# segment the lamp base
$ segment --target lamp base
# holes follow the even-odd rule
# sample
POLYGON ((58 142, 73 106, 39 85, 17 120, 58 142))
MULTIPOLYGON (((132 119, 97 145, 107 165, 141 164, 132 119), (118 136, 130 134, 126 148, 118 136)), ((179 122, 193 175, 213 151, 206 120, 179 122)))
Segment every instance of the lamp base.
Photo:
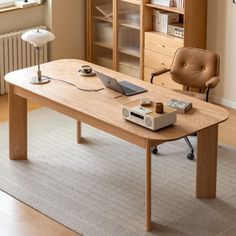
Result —
POLYGON ((47 77, 43 76, 42 75, 40 79, 37 77, 35 77, 31 78, 30 83, 35 84, 36 84, 40 85, 45 84, 50 82, 50 79, 47 77))

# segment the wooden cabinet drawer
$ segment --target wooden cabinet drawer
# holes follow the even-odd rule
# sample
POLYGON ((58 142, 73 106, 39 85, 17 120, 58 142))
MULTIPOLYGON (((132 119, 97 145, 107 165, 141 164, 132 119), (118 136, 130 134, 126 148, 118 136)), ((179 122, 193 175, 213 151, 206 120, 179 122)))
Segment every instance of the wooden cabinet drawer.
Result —
POLYGON ((173 57, 158 53, 145 49, 144 54, 144 66, 147 67, 155 69, 158 69, 163 67, 170 68, 170 67, 172 63, 173 57))
POLYGON ((157 32, 146 32, 145 35, 145 49, 146 49, 159 53, 173 57, 173 56, 175 52, 178 48, 183 47, 183 39, 168 35, 163 33, 157 32))
MULTIPOLYGON (((172 80, 169 72, 164 74, 163 74, 159 76, 155 77, 154 82, 154 84, 165 87, 165 88, 174 89, 182 89, 182 85, 178 84, 172 80)), ((144 67, 144 80, 150 82, 151 74, 153 71, 153 69, 152 68, 144 67)))

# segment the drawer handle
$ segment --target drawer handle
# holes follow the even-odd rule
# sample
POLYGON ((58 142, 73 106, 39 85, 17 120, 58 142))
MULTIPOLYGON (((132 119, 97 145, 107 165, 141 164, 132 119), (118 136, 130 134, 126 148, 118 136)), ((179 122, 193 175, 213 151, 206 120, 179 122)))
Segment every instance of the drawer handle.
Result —
POLYGON ((165 45, 161 45, 161 47, 165 48, 165 45))
POLYGON ((165 65, 166 64, 162 62, 161 65, 165 65))

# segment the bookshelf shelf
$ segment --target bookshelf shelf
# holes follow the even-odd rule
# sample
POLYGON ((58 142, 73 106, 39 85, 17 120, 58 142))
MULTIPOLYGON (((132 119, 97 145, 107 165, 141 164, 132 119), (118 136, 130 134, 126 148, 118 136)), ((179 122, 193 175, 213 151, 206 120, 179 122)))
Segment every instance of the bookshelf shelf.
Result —
POLYGON ((176 41, 181 42, 183 45, 184 43, 184 39, 179 37, 173 36, 165 33, 154 31, 149 31, 145 32, 146 34, 149 33, 153 34, 155 38, 155 35, 158 35, 162 37, 163 38, 165 39, 163 40, 174 41, 172 42, 176 41))
POLYGON ((140 57, 140 53, 139 48, 124 47, 120 47, 119 50, 120 52, 131 56, 139 58, 140 57))
POLYGON ((119 63, 120 65, 124 65, 129 66, 137 70, 139 69, 139 62, 136 60, 127 60, 126 58, 122 58, 119 63))
POLYGON ((132 3, 130 4, 140 5, 140 1, 142 0, 120 0, 121 2, 132 3))
POLYGON ((111 44, 107 42, 98 41, 94 42, 94 45, 102 47, 109 49, 113 49, 113 48, 112 44, 111 44))
POLYGON ((112 59, 106 56, 102 57, 98 57, 94 59, 94 63, 98 64, 107 68, 112 69, 112 59))
POLYGON ((94 16, 93 18, 96 20, 98 20, 112 23, 112 20, 102 16, 94 16))
POLYGON ((130 55, 120 53, 120 58, 118 66, 118 70, 122 73, 128 74, 129 75, 135 78, 137 78, 139 77, 140 65, 139 59, 135 57, 129 56, 130 55))
POLYGON ((160 5, 154 4, 146 4, 146 6, 152 8, 166 11, 176 13, 183 15, 184 15, 184 8, 176 7, 168 7, 160 5))
POLYGON ((120 23, 120 25, 126 27, 138 30, 140 30, 140 26, 138 25, 130 24, 132 23, 128 23, 122 22, 124 23, 120 23))

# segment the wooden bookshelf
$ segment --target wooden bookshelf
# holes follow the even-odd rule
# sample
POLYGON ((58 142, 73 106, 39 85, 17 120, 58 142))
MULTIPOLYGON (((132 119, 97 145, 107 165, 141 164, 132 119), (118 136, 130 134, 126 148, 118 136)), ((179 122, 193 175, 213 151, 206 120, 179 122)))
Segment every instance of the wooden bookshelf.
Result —
MULTIPOLYGON (((185 8, 163 6, 150 3, 150 0, 87 0, 87 60, 92 62, 101 61, 96 59, 96 57, 101 58, 103 54, 110 50, 109 54, 109 67, 120 72, 120 65, 124 65, 123 61, 125 60, 125 66, 132 68, 139 71, 134 73, 136 77, 149 81, 152 69, 158 69, 164 66, 170 66, 174 54, 177 49, 184 46, 191 47, 206 48, 206 40, 207 0, 185 0, 185 8), (174 36, 154 31, 153 22, 153 11, 160 10, 179 14, 179 20, 183 23, 184 31, 184 36, 182 39, 174 36), (98 37, 99 33, 104 36, 100 38, 98 37), (123 54, 128 57, 123 59, 123 54), (103 40, 100 39, 108 37, 103 40), (110 27, 110 31, 107 29, 110 27), (104 50, 98 48, 104 48, 104 50), (128 66, 129 61, 130 65, 128 66)), ((169 81, 167 86, 170 87, 169 81)))

